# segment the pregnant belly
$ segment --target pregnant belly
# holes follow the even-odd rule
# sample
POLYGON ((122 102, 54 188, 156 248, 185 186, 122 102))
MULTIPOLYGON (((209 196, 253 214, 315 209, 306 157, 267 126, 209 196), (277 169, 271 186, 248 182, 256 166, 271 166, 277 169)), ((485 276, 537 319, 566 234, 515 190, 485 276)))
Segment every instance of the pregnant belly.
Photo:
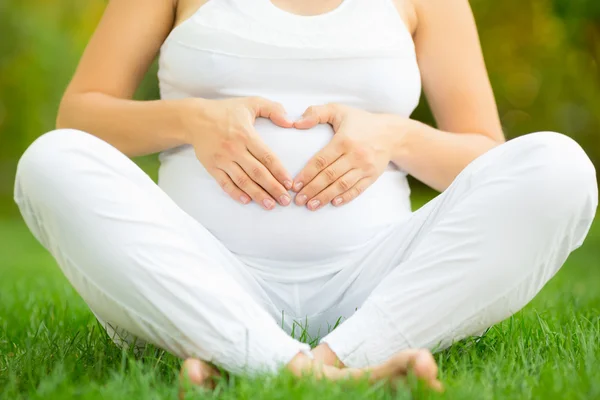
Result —
MULTIPOLYGON (((159 177, 159 185, 181 208, 198 221, 234 253, 242 256, 275 260, 293 260, 302 261, 321 260, 359 248, 388 226, 405 218, 410 212, 409 191, 405 174, 391 167, 368 189, 354 201, 342 207, 326 206, 314 213, 293 204, 287 207, 279 206, 268 212, 255 203, 241 205, 225 194, 196 158, 192 148, 187 146, 162 153, 159 177)), ((279 158, 292 176, 296 175, 313 155, 321 149, 331 140, 333 133, 329 125, 321 125, 309 130, 281 129, 267 120, 259 119, 256 124, 256 129, 264 141, 279 158)))

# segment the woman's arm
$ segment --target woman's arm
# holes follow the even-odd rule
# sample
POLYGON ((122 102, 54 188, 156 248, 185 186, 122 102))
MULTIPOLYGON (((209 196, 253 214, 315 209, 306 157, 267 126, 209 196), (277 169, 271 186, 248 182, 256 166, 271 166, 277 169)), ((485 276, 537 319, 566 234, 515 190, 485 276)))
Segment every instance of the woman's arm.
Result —
POLYGON ((110 0, 101 21, 87 47, 74 76, 62 100, 57 119, 57 128, 75 128, 94 134, 131 156, 148 154, 179 145, 184 143, 181 116, 181 101, 150 101, 144 102, 130 100, 173 25, 175 13, 173 0, 110 0))
MULTIPOLYGON (((99 25, 86 49, 75 75, 62 100, 57 121, 57 127, 79 129, 99 137, 129 156, 149 154, 184 144, 192 144, 200 162, 219 184, 234 200, 246 204, 253 200, 268 210, 273 209, 277 203, 288 206, 290 199, 286 189, 291 187, 291 178, 279 160, 263 142, 253 128, 256 117, 270 118, 278 126, 291 127, 293 123, 285 118, 285 111, 281 105, 262 98, 240 98, 221 100, 209 100, 194 98, 177 100, 137 101, 131 99, 142 78, 172 28, 176 14, 174 0, 111 0, 99 25)), ((193 0, 197 8, 208 0, 193 0)))
POLYGON ((393 122, 398 133, 391 159, 405 171, 432 187, 441 191, 447 188, 464 167, 481 154, 505 141, 495 102, 483 58, 474 19, 467 0, 413 0, 418 22, 414 38, 425 93, 440 130, 415 121, 398 118, 393 122))
POLYGON ((336 206, 347 204, 367 189, 383 172, 391 160, 402 169, 435 189, 443 191, 470 162, 490 149, 504 142, 504 137, 490 84, 485 67, 475 24, 468 0, 395 0, 403 5, 414 1, 414 12, 402 12, 403 16, 416 24, 414 39, 425 93, 440 129, 433 128, 419 122, 395 115, 371 113, 341 105, 332 104, 310 107, 295 125, 298 129, 308 129, 319 123, 327 123, 333 126, 335 135, 331 142, 313 157, 295 179, 296 204, 307 204, 309 209, 316 210, 330 202, 336 206))
POLYGON ((490 149, 504 142, 504 137, 491 137, 487 134, 475 133, 453 133, 436 129, 418 121, 402 119, 395 116, 390 117, 395 121, 391 123, 395 132, 402 132, 401 136, 396 134, 392 154, 392 161, 401 167, 404 171, 440 192, 446 189, 463 169, 472 161, 490 149))

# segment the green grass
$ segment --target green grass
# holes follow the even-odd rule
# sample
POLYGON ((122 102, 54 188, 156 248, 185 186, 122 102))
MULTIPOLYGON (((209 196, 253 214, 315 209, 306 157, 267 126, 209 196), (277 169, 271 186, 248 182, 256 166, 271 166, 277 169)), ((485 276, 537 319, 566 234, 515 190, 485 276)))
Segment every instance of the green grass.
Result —
MULTIPOLYGON (((250 399, 400 399, 419 398, 482 399, 493 398, 600 399, 600 224, 596 224, 583 248, 575 252, 558 275, 526 309, 490 330, 481 338, 464 341, 436 355, 447 390, 443 396, 429 393, 414 383, 394 393, 381 386, 370 388, 363 382, 342 385, 294 379, 288 375, 253 379, 235 378, 220 382, 215 393, 193 392, 192 398, 250 399)), ((176 398, 179 360, 157 349, 150 349, 141 357, 124 353, 113 345, 97 324, 86 306, 65 280, 49 255, 38 245, 20 221, 2 221, 0 229, 0 399, 151 399, 176 398)))

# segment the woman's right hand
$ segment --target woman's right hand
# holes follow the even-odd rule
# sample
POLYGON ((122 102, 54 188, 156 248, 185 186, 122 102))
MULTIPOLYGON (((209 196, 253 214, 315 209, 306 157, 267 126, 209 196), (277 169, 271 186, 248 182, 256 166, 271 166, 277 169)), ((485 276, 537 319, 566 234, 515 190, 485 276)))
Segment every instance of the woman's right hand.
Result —
POLYGON ((254 128, 254 123, 257 117, 267 118, 280 127, 287 128, 293 127, 293 122, 286 117, 284 108, 281 104, 258 97, 247 97, 222 100, 186 99, 187 105, 183 119, 186 141, 194 147, 197 158, 230 197, 239 202, 246 204, 253 200, 267 210, 271 210, 276 206, 276 202, 283 206, 290 205, 291 199, 287 190, 292 188, 292 179, 279 160, 260 138, 254 128))

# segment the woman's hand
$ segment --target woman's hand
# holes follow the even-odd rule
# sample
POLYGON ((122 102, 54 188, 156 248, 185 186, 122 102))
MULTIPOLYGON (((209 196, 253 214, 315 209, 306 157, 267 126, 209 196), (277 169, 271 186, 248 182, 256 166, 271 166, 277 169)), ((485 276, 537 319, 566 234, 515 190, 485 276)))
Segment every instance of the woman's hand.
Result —
POLYGON ((292 180, 280 161, 264 143, 254 129, 254 123, 257 117, 267 118, 277 125, 286 128, 291 128, 294 124, 285 116, 285 111, 280 104, 258 97, 221 100, 186 99, 188 106, 183 117, 185 126, 186 142, 193 146, 197 157, 204 167, 216 180, 224 191, 237 201, 246 204, 253 200, 268 210, 274 209, 277 202, 283 206, 290 204, 291 200, 287 190, 292 188, 292 180))
POLYGON ((331 142, 313 157, 294 180, 294 191, 298 192, 295 201, 297 205, 306 205, 311 210, 316 210, 331 202, 335 206, 341 206, 353 200, 367 189, 383 172, 391 159, 392 140, 398 133, 391 130, 388 123, 389 116, 375 114, 341 105, 330 104, 321 106, 313 106, 308 108, 301 119, 294 123, 294 127, 301 129, 308 129, 323 123, 328 123, 333 127, 335 134, 331 142))

